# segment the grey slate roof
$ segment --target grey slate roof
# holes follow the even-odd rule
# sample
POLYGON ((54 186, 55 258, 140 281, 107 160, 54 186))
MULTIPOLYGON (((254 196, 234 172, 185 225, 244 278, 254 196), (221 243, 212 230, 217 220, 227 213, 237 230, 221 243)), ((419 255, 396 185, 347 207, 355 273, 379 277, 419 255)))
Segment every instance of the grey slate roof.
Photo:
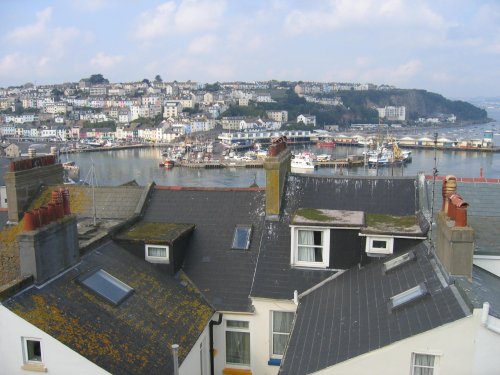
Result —
POLYGON ((108 243, 82 257, 81 263, 57 279, 39 289, 32 288, 2 303, 8 308, 24 319, 33 324, 64 344, 111 373, 120 374, 173 374, 173 360, 168 348, 175 343, 180 344, 179 359, 181 364, 194 345, 213 315, 214 310, 184 277, 175 278, 160 271, 152 265, 128 252, 112 242, 108 243), (133 293, 120 304, 115 306, 105 301, 76 281, 79 276, 100 267, 134 289, 133 293))
POLYGON ((374 262, 360 269, 355 267, 346 271, 300 299, 294 326, 279 374, 307 374, 338 363, 461 318, 467 315, 450 286, 443 287, 431 263, 432 255, 428 255, 426 245, 422 243, 414 248, 418 259, 390 271, 384 275, 382 271, 383 262, 374 262), (421 283, 425 281, 430 294, 390 313, 388 307, 389 298, 421 283))
MULTIPOLYGON (((468 210, 468 225, 474 228, 475 232, 475 254, 488 255, 496 255, 500 256, 500 241, 498 241, 500 229, 500 183, 476 182, 457 182, 457 193, 461 195, 469 205, 468 210)), ((441 207, 442 202, 441 187, 442 182, 440 180, 436 185, 434 205, 436 213, 441 207)), ((428 192, 432 192, 432 182, 427 180, 427 188, 428 192)))
POLYGON ((183 269, 190 278, 215 308, 220 311, 229 311, 248 312, 252 309, 249 297, 262 232, 264 217, 264 192, 258 189, 233 189, 215 188, 211 189, 169 188, 156 187, 152 195, 144 217, 144 222, 157 222, 195 224, 195 228, 187 247, 183 269), (231 250, 234 231, 237 224, 252 224, 252 231, 249 250, 231 250))
POLYGON ((290 267, 290 257, 291 241, 289 224, 293 215, 298 208, 362 211, 369 213, 377 213, 395 215, 414 215, 418 206, 417 199, 415 178, 333 177, 323 177, 289 174, 286 182, 283 202, 284 208, 279 222, 266 221, 266 225, 251 293, 252 297, 292 299, 294 290, 300 293, 310 288, 336 272, 331 270, 313 270, 294 268, 290 267))

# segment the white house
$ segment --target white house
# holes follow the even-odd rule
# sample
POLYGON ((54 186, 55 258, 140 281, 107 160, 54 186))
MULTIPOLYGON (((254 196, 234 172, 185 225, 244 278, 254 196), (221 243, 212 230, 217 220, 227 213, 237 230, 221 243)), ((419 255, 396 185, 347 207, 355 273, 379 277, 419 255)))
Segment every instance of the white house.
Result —
POLYGON ((305 125, 309 125, 316 126, 316 116, 312 115, 306 115, 300 114, 302 115, 297 116, 297 123, 301 122, 305 124, 305 125))

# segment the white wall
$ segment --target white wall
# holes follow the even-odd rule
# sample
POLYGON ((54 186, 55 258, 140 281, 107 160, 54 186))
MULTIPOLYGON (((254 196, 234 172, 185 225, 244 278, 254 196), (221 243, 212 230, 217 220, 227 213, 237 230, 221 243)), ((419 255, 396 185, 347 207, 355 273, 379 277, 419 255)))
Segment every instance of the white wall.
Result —
POLYGON ((210 375, 210 366, 209 343, 209 329, 207 325, 195 344, 179 368, 179 375, 210 375))
POLYGON ((6 190, 6 186, 0 186, 0 208, 8 208, 7 195, 6 190))
POLYGON ((314 373, 318 375, 367 374, 380 374, 389 375, 410 374, 411 356, 413 352, 439 355, 438 374, 471 375, 487 375, 497 373, 500 368, 500 358, 498 349, 500 345, 500 335, 490 331, 481 325, 481 315, 482 309, 475 309, 473 315, 435 329, 389 345, 385 347, 354 358, 314 373))
POLYGON ((474 255, 473 260, 473 264, 499 277, 500 277, 500 257, 498 256, 480 255, 474 255))
POLYGON ((279 300, 255 298, 252 299, 256 312, 253 317, 251 335, 253 335, 255 344, 253 348, 252 359, 252 370, 254 374, 271 375, 278 374, 279 366, 271 366, 267 364, 271 356, 271 311, 284 311, 295 312, 297 307, 293 302, 293 294, 290 300, 279 300))
POLYGON ((254 314, 245 314, 223 313, 223 320, 220 326, 214 326, 214 347, 216 354, 214 358, 215 364, 215 373, 220 374, 225 367, 230 368, 245 368, 232 365, 226 365, 225 358, 225 332, 227 320, 249 321, 250 341, 250 369, 253 374, 264 375, 277 375, 280 366, 271 366, 267 364, 271 356, 270 340, 271 338, 271 311, 288 311, 295 312, 297 306, 290 300, 256 299, 252 299, 255 310, 254 314))
POLYGON ((31 373, 20 368, 23 366, 23 350, 22 337, 28 337, 41 339, 42 351, 42 359, 48 373, 58 375, 86 375, 91 374, 96 375, 109 373, 61 343, 41 330, 21 318, 0 304, 0 373, 12 375, 19 374, 25 375, 31 373))

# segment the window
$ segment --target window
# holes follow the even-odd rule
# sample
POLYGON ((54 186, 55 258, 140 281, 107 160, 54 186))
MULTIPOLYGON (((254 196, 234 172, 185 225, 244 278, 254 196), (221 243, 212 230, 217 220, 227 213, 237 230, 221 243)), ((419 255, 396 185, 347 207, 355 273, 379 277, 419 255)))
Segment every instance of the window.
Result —
POLYGON ((79 280, 82 284, 100 296, 113 304, 118 305, 133 292, 132 288, 113 276, 101 269, 83 276, 79 280))
POLYGON ((292 258, 292 263, 298 266, 313 267, 328 267, 329 263, 329 251, 330 233, 329 229, 319 228, 300 228, 294 227, 292 230, 293 251, 292 258))
POLYGON ((428 293, 428 291, 425 283, 421 283, 414 287, 396 295, 390 298, 389 306, 391 310, 403 306, 424 296, 428 293))
POLYGON ((24 356, 24 363, 40 364, 43 362, 42 357, 41 340, 33 338, 23 338, 23 342, 24 346, 23 350, 24 356))
POLYGON ((391 237, 373 237, 367 236, 366 241, 366 254, 393 254, 393 245, 394 239, 391 237))
POLYGON ((226 363, 245 366, 250 366, 250 342, 249 321, 226 320, 226 363))
POLYGON ((272 328, 271 353, 271 357, 276 358, 280 358, 283 356, 288 338, 291 332, 294 316, 294 312, 272 311, 272 328))
POLYGON ((385 262, 383 266, 383 272, 386 273, 399 267, 411 261, 416 260, 416 256, 414 252, 412 251, 409 252, 395 258, 385 262))
POLYGON ((412 362, 411 375, 432 375, 436 374, 437 356, 430 354, 412 353, 412 362))
POLYGON ((244 250, 249 250, 251 231, 251 226, 248 226, 238 225, 235 229, 233 237, 232 248, 233 249, 244 250))
POLYGON ((145 250, 145 257, 146 261, 153 263, 169 263, 169 247, 167 246, 153 245, 146 245, 145 250))

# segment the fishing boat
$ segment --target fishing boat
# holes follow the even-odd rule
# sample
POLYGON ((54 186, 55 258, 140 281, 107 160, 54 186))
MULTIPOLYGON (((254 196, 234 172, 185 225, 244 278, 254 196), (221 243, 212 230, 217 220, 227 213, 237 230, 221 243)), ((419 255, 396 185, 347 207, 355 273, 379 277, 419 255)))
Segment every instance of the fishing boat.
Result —
POLYGON ((62 165, 65 177, 69 178, 69 179, 77 181, 80 179, 80 168, 78 167, 74 161, 66 161, 68 162, 63 162, 62 165))
POLYGON ((329 148, 333 148, 336 147, 336 143, 334 139, 332 138, 324 138, 320 140, 315 144, 319 147, 329 148))
POLYGON ((169 168, 169 169, 174 167, 175 166, 175 162, 174 160, 170 158, 165 158, 164 161, 159 164, 160 167, 169 168))

